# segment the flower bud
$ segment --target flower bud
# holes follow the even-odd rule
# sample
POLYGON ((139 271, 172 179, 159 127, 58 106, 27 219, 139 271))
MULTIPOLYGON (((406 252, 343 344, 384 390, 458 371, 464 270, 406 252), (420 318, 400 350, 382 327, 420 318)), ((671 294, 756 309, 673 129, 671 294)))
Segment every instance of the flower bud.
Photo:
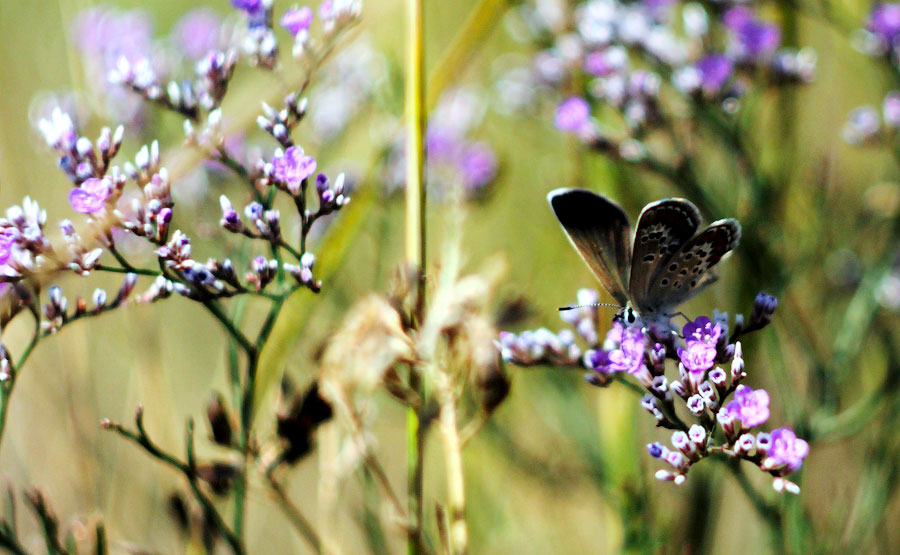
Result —
POLYGON ((212 436, 215 443, 224 446, 230 446, 232 442, 232 427, 222 395, 218 392, 214 392, 207 405, 207 416, 212 436))

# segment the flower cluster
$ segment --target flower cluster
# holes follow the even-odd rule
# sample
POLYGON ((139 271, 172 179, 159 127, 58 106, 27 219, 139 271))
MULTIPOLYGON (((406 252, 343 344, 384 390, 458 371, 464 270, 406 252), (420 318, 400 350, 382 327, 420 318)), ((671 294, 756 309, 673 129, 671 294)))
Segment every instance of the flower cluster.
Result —
MULTIPOLYGON (((482 195, 498 174, 498 161, 493 148, 486 143, 472 140, 468 135, 483 119, 485 104, 474 90, 460 88, 444 94, 429 119, 425 140, 426 144, 426 181, 434 198, 444 198, 456 188, 460 188, 464 196, 470 198, 482 195)), ((405 187, 405 169, 406 159, 404 142, 398 137, 395 142, 386 162, 384 180, 390 193, 405 187)))
MULTIPOLYGON (((893 90, 885 94, 882 100, 880 110, 872 105, 859 106, 850 113, 842 131, 843 140, 852 145, 874 144, 894 137, 900 127, 900 91, 893 90)), ((875 4, 864 29, 857 29, 853 38, 854 44, 858 50, 870 56, 887 61, 893 68, 900 60, 900 3, 875 4)))
MULTIPOLYGON (((241 42, 243 49, 251 58, 254 64, 269 69, 274 68, 278 58, 278 45, 274 29, 273 0, 231 0, 232 5, 246 14, 247 20, 246 32, 241 42)), ((336 33, 357 20, 361 14, 361 0, 323 0, 318 9, 318 17, 322 27, 320 41, 326 43, 333 39, 336 33)), ((294 5, 284 12, 279 20, 279 25, 287 31, 294 39, 292 54, 299 58, 316 49, 317 45, 311 37, 310 30, 314 22, 315 16, 311 7, 294 5)))
MULTIPOLYGON (((35 270, 44 261, 44 254, 52 249, 49 241, 45 238, 43 230, 47 215, 32 198, 25 197, 21 206, 13 206, 7 209, 5 218, 0 218, 0 282, 16 282, 35 270)), ((0 297, 6 292, 5 288, 0 290, 0 297)))
MULTIPOLYGON (((135 300, 150 303, 173 293, 201 302, 216 314, 215 301, 238 295, 260 295, 279 303, 299 286, 318 292, 322 286, 312 273, 316 256, 306 248, 307 237, 319 219, 334 213, 349 202, 349 188, 342 173, 335 180, 316 170, 318 163, 290 138, 306 111, 305 87, 286 96, 283 109, 276 110, 264 104, 259 124, 282 145, 272 157, 258 156, 248 163, 235 158, 223 135, 221 105, 239 58, 237 49, 231 47, 233 30, 211 11, 190 12, 173 30, 173 43, 184 49, 177 54, 195 63, 196 79, 163 81, 159 76, 178 66, 171 51, 158 56, 149 19, 141 12, 123 12, 98 7, 80 15, 73 32, 89 70, 103 72, 131 98, 148 100, 184 117, 187 148, 199 147, 204 157, 237 174, 248 186, 249 201, 245 209, 246 224, 222 195, 223 228, 266 243, 267 257, 257 256, 241 262, 225 258, 194 259, 187 215, 178 216, 171 188, 172 177, 163 165, 159 144, 155 140, 137 149, 134 159, 115 165, 125 137, 125 126, 103 127, 95 141, 79 133, 84 115, 58 106, 39 111, 45 116, 35 123, 72 187, 67 194, 72 211, 84 217, 80 220, 63 219, 58 225, 62 240, 56 244, 44 233, 48 215, 28 196, 20 206, 11 206, 0 220, 0 328, 27 307, 48 334, 72 321, 120 307, 138 283, 138 275, 153 279, 148 289, 135 300), (127 274, 125 286, 112 302, 98 289, 90 303, 78 298, 72 312, 60 290, 45 283, 64 271, 86 276, 94 272, 127 274), (277 191, 287 192, 297 210, 298 234, 284 231, 280 211, 273 208, 277 191), (143 241, 156 256, 155 267, 140 267, 127 258, 143 241), (42 291, 51 297, 49 303, 40 308, 42 291), (315 195, 306 193, 309 182, 315 185, 315 195), (238 269, 245 262, 246 272, 238 269)), ((329 40, 335 40, 359 15, 359 2, 325 2, 318 10, 329 40)), ((299 35, 308 11, 292 8, 283 20, 293 35, 299 35)), ((271 2, 238 2, 250 18, 271 10, 271 2)), ((323 51, 307 51, 308 56, 323 57, 323 51)), ((332 43, 321 43, 326 52, 332 43)))
MULTIPOLYGON (((575 134, 583 141, 628 159, 643 158, 643 145, 635 143, 646 131, 666 126, 686 110, 676 106, 718 104, 730 114, 738 110, 743 92, 755 85, 809 82, 812 78, 816 60, 814 52, 782 47, 778 27, 760 18, 752 9, 742 5, 729 8, 719 15, 712 15, 701 3, 651 2, 620 2, 616 0, 589 0, 576 5, 570 21, 560 12, 541 2, 524 6, 519 12, 528 31, 522 38, 544 46, 535 56, 527 73, 516 67, 498 80, 504 103, 526 91, 559 89, 571 94, 571 83, 584 83, 584 88, 557 103, 556 126, 561 130, 575 134), (613 131, 618 124, 624 124, 623 132, 613 131)), ((524 107, 534 103, 524 98, 512 102, 524 107)))
POLYGON ((580 290, 576 309, 562 311, 563 319, 575 329, 554 333, 544 328, 517 334, 502 331, 496 344, 504 361, 523 366, 546 364, 588 369, 587 382, 604 387, 621 376, 630 375, 647 391, 640 403, 657 420, 657 426, 673 430, 670 449, 657 442, 648 446, 651 456, 664 460, 672 468, 656 472, 659 480, 683 483, 691 466, 710 455, 718 455, 750 461, 773 476, 775 490, 797 493, 800 489, 783 477, 798 471, 808 453, 808 444, 787 428, 779 428, 771 432, 753 431, 769 420, 769 394, 764 390, 751 388, 741 382, 747 377, 741 343, 737 338, 767 326, 777 307, 777 299, 764 294, 757 295, 750 317, 736 316, 730 336, 727 314, 715 312, 712 319, 703 315, 684 325, 679 336, 671 325, 645 325, 639 317, 633 324, 619 314, 601 344, 597 333, 598 315, 596 304, 598 296, 594 290, 580 290), (677 363, 678 377, 674 380, 666 376, 666 359, 677 363), (678 414, 676 399, 696 422, 689 426, 678 414), (581 338, 587 348, 580 348, 575 336, 581 338))

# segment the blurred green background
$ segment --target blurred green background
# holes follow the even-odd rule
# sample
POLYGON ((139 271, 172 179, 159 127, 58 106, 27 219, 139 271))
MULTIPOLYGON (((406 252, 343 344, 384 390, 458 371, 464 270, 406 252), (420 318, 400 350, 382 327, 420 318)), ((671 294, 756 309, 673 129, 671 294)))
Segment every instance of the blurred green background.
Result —
MULTIPOLYGON (((803 469, 800 498, 781 498, 771 491, 770 479, 747 467, 751 486, 781 509, 783 530, 793 550, 899 552, 897 394, 876 395, 886 375, 900 371, 896 313, 877 305, 871 289, 893 262, 894 245, 886 245, 888 225, 897 217, 898 167, 889 151, 848 147, 839 136, 848 112, 862 102, 877 105, 898 79, 851 48, 847 34, 783 3, 766 6, 766 13, 784 25, 786 42, 815 48, 820 59, 815 84, 754 96, 750 139, 758 165, 782 185, 777 205, 753 206, 726 156, 715 157, 703 173, 728 213, 703 215, 708 221, 733 215, 745 222, 743 233, 771 246, 790 278, 785 288, 737 254, 722 266, 722 280, 684 308, 691 317, 719 310, 748 313, 757 290, 776 293, 782 301, 773 326, 749 338, 744 346, 750 385, 772 392, 772 424, 794 426, 801 436, 822 421, 840 430, 817 439, 803 469), (847 340, 854 355, 839 359, 842 379, 828 404, 810 392, 810 381, 835 367, 827 363, 847 340), (833 266, 850 258, 863 276, 856 286, 836 283, 833 266)), ((555 369, 512 369, 513 394, 465 452, 471 550, 475 553, 606 553, 630 547, 671 552, 765 552, 771 548, 767 529, 723 464, 700 464, 681 488, 653 480, 654 463, 642 445, 665 438, 626 388, 593 389, 579 375, 555 369)), ((183 422, 192 415, 200 425, 210 390, 226 388, 226 342, 216 322, 194 305, 174 297, 159 304, 134 306, 68 328, 42 343, 19 379, 0 456, 0 468, 18 490, 37 485, 47 492, 66 529, 103 517, 114 551, 181 552, 185 544, 165 505, 170 492, 186 490, 181 478, 97 426, 102 417, 128 423, 138 402, 143 404, 149 432, 165 447, 180 453, 183 422)), ((550 124, 551 101, 529 116, 507 117, 490 108, 476 137, 495 146, 501 174, 490 195, 467 210, 464 253, 471 270, 499 253, 509 267, 496 301, 527 297, 535 316, 521 327, 563 328, 555 309, 572 301, 578 287, 598 287, 559 229, 546 205, 545 192, 560 186, 586 185, 618 199, 633 216, 645 202, 678 192, 658 180, 587 155, 550 124)), ((10 206, 29 194, 49 211, 49 225, 71 215, 66 199, 68 184, 29 118, 35 97, 86 89, 78 54, 70 45, 70 21, 93 2, 0 0, 0 206, 10 206)), ((375 204, 334 276, 306 315, 306 325, 290 351, 286 372, 302 385, 315 379, 313 355, 353 302, 371 291, 385 291, 402 258, 402 203, 398 200, 375 204)), ((330 173, 348 165, 365 171, 377 154, 373 133, 381 109, 399 110, 400 88, 365 111, 324 155, 308 149, 330 173)), ((250 490, 248 545, 251 552, 304 552, 305 547, 258 484, 250 490)), ((394 0, 365 0, 363 22, 343 43, 367 37, 396 68, 402 59, 402 6, 394 0)), ((477 51, 453 78, 490 96, 500 55, 529 50, 504 32, 505 18, 498 18, 477 51)), ((378 452, 398 488, 405 480, 405 420, 402 408, 383 396, 377 422, 378 452)), ((476 2, 425 2, 427 64, 433 68, 476 2)), ((347 553, 368 551, 362 522, 363 491, 353 479, 347 484, 338 523, 347 553)), ((186 11, 204 3, 226 15, 231 6, 222 2, 113 2, 122 8, 146 10, 159 37, 186 11)), ((288 479, 293 496, 316 523, 317 460, 315 455, 301 463, 288 479)), ((223 105, 226 118, 251 99, 266 95, 278 80, 241 66, 235 86, 241 91, 223 105)), ((129 158, 148 137, 160 136, 164 160, 179 146, 179 119, 164 115, 146 137, 127 132, 123 152, 129 158)), ((215 238, 219 189, 235 191, 235 184, 213 182, 195 210, 215 238)), ((426 499, 444 495, 439 442, 432 441, 426 459, 426 499)), ((69 298, 118 284, 104 275, 86 279, 66 278, 62 284, 69 298)), ((429 219, 431 253, 439 253, 445 221, 434 206, 429 219)), ((4 343, 16 353, 29 337, 25 321, 6 330, 4 343)), ((43 540, 20 504, 26 546, 39 552, 43 540)), ((197 258, 220 254, 212 241, 200 237, 197 258)), ((863 20, 869 5, 847 3, 841 8, 863 20)), ((222 455, 201 439, 200 456, 222 455)), ((389 534, 389 551, 404 548, 397 535, 389 534)), ((87 136, 114 122, 92 121, 87 136)), ((376 186, 377 175, 365 175, 361 186, 376 186)))

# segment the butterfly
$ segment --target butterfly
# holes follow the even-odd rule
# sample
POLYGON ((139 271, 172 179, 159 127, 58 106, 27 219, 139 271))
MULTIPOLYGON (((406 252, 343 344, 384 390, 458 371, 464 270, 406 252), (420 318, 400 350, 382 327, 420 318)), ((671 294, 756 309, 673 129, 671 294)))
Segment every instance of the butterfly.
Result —
POLYGON ((711 270, 723 257, 738 245, 741 234, 740 224, 734 219, 717 220, 700 231, 701 218, 698 209, 690 201, 679 198, 667 198, 647 204, 641 211, 633 239, 628 218, 620 206, 603 196, 584 189, 562 188, 550 192, 547 198, 557 218, 574 246, 603 286, 627 313, 627 324, 635 321, 633 310, 643 321, 668 321, 673 309, 696 295, 717 279, 711 270))

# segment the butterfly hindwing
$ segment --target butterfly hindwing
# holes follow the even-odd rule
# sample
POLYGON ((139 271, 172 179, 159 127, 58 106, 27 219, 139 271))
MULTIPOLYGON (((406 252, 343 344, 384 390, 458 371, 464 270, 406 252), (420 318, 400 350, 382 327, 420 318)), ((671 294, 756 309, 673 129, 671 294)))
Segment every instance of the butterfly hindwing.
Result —
POLYGON ((641 314, 655 312, 658 299, 651 299, 651 290, 655 277, 666 267, 668 262, 696 233, 701 221, 699 211, 692 203, 684 199, 673 198, 656 201, 645 206, 640 215, 635 233, 630 275, 629 290, 631 300, 641 314))
POLYGON ((584 189, 565 188, 555 190, 549 193, 547 198, 557 218, 573 244, 601 283, 619 304, 625 306, 628 300, 626 285, 628 281, 628 270, 631 264, 630 225, 627 217, 623 210, 616 204, 602 196, 584 189))
POLYGON ((736 247, 741 237, 741 227, 735 219, 724 219, 713 223, 688 241, 669 258, 652 279, 645 302, 647 303, 646 309, 653 311, 663 311, 671 309, 693 297, 717 279, 711 270, 725 255, 736 247))

